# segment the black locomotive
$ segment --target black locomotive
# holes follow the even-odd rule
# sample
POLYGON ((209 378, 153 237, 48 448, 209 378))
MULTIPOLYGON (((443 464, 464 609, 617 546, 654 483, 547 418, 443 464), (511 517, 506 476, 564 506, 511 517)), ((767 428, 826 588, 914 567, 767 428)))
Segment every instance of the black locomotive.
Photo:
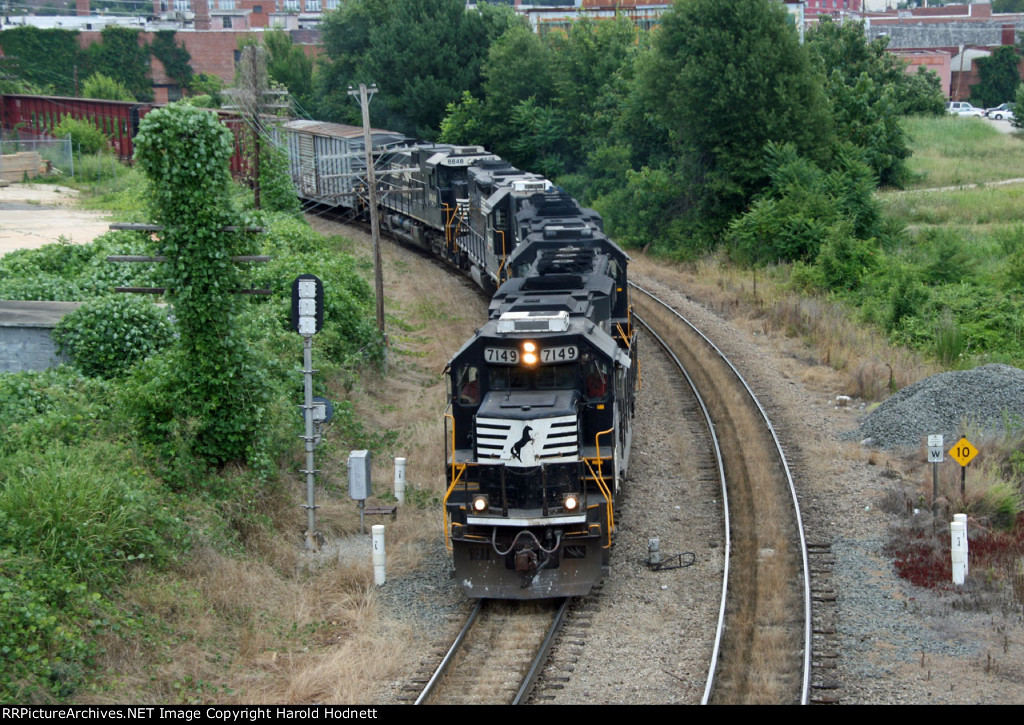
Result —
MULTIPOLYGON (((540 176, 519 170, 481 148, 419 143, 377 130, 373 142, 383 229, 463 269, 492 296, 488 320, 448 363, 449 399, 445 430, 448 483, 444 503, 446 541, 452 549, 457 580, 470 598, 532 599, 586 594, 605 574, 615 526, 614 501, 628 466, 637 375, 636 337, 631 323, 626 254, 604 235, 601 218, 540 176)), ((297 122, 285 126, 297 188, 306 199, 357 208, 362 133, 352 127, 297 122)))

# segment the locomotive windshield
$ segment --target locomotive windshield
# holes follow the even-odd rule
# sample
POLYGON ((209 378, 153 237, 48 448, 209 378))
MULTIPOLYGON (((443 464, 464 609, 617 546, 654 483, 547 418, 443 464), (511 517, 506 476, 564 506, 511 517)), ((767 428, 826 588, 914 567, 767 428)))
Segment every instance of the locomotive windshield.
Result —
MULTIPOLYGON (((589 359, 581 364, 540 365, 535 367, 490 365, 485 367, 483 378, 486 382, 485 391, 565 389, 582 389, 588 401, 604 400, 609 392, 608 365, 604 361, 589 359)), ((480 370, 474 365, 465 365, 458 368, 456 379, 457 401, 464 405, 477 405, 482 401, 480 370)))

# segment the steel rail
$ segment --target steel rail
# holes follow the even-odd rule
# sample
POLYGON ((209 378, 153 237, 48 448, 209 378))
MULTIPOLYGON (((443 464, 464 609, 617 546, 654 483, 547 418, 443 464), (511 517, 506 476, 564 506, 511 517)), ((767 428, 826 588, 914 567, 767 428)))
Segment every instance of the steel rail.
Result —
POLYGON ((634 313, 633 317, 650 333, 672 359, 686 380, 701 409, 712 440, 719 474, 719 482, 723 501, 724 533, 725 538, 723 572, 719 612, 716 629, 715 639, 704 692, 701 704, 707 704, 712 690, 723 636, 725 615, 728 592, 729 570, 731 555, 731 531, 728 494, 723 460, 719 441, 710 412, 698 390, 696 385, 686 368, 666 342, 642 317, 634 313))
POLYGON ((562 602, 551 626, 530 668, 527 673, 521 686, 511 704, 516 705, 524 704, 532 690, 546 662, 551 649, 560 630, 565 621, 572 598, 565 598, 562 602))
POLYGON ((466 638, 476 621, 486 599, 479 599, 470 614, 467 621, 435 672, 427 683, 414 705, 424 704, 444 675, 452 662, 456 653, 466 638))
MULTIPOLYGON (((808 704, 811 666, 811 605, 809 568, 806 539, 797 493, 790 469, 776 431, 768 415, 750 386, 723 351, 692 323, 673 307, 636 283, 630 282, 632 288, 647 296, 668 310, 704 340, 730 368, 737 379, 741 383, 756 406, 772 437, 786 476, 796 520, 799 537, 803 572, 804 628, 804 648, 801 704, 808 704)), ((708 692, 705 692, 703 703, 707 702, 708 692)))

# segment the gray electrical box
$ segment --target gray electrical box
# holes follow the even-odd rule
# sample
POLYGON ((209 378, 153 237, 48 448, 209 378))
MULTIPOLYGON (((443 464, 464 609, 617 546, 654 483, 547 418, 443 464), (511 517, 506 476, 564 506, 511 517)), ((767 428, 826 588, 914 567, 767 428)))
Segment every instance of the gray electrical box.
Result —
POLYGON ((367 450, 359 450, 350 452, 348 460, 349 494, 352 499, 359 500, 364 500, 372 496, 371 475, 371 452, 367 450))

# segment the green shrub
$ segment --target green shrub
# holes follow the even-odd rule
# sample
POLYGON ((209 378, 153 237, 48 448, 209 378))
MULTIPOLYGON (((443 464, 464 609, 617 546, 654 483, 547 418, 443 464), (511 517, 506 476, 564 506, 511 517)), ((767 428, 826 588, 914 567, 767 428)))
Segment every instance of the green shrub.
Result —
POLYGON ((157 500, 144 476, 129 464, 124 446, 117 443, 97 443, 71 448, 50 443, 44 447, 34 446, 0 458, 0 685, 0 702, 48 702, 71 695, 98 651, 95 635, 106 620, 120 617, 103 595, 123 579, 128 563, 145 560, 160 564, 168 559, 171 540, 185 541, 181 523, 157 500))
POLYGON ((126 167, 122 166, 114 154, 98 153, 83 156, 75 162, 74 171, 74 176, 78 181, 93 182, 114 177, 122 173, 127 173, 126 167))
POLYGON ((844 220, 829 227, 816 260, 816 265, 820 269, 827 289, 853 289, 859 286, 862 278, 871 273, 877 266, 877 245, 874 239, 864 240, 858 239, 852 235, 852 225, 844 220))
POLYGON ((35 449, 41 440, 47 441, 47 445, 77 444, 94 435, 98 427, 109 417, 111 388, 106 380, 88 378, 67 365, 42 371, 24 371, 0 375, 0 456, 7 455, 22 449, 35 449))
POLYGON ((157 352, 172 341, 173 331, 165 311, 149 302, 132 299, 124 296, 112 296, 88 302, 65 316, 56 326, 52 335, 60 351, 70 357, 74 365, 87 375, 106 378, 120 377, 135 363, 157 352))
POLYGON ((82 97, 86 98, 133 102, 137 100, 123 83, 106 75, 97 72, 85 79, 82 85, 82 97))
POLYGON ((111 294, 116 286, 154 286, 155 265, 109 263, 106 256, 113 254, 143 254, 147 252, 145 240, 136 232, 112 231, 100 236, 90 244, 76 245, 63 240, 32 250, 17 250, 0 257, 0 299, 33 300, 71 300, 82 301, 111 294))
MULTIPOLYGON (((83 680, 84 666, 90 664, 98 652, 98 647, 90 636, 95 614, 100 605, 99 595, 88 591, 85 585, 69 577, 65 571, 48 566, 37 558, 18 554, 12 547, 0 546, 0 643, 0 702, 7 704, 45 703, 70 695, 83 680)), ((8 527, 0 513, 0 526, 8 527)))
POLYGON ((99 153, 109 149, 109 140, 105 134, 89 120, 74 118, 66 114, 53 129, 53 134, 61 139, 70 135, 73 145, 81 155, 90 155, 99 153))

